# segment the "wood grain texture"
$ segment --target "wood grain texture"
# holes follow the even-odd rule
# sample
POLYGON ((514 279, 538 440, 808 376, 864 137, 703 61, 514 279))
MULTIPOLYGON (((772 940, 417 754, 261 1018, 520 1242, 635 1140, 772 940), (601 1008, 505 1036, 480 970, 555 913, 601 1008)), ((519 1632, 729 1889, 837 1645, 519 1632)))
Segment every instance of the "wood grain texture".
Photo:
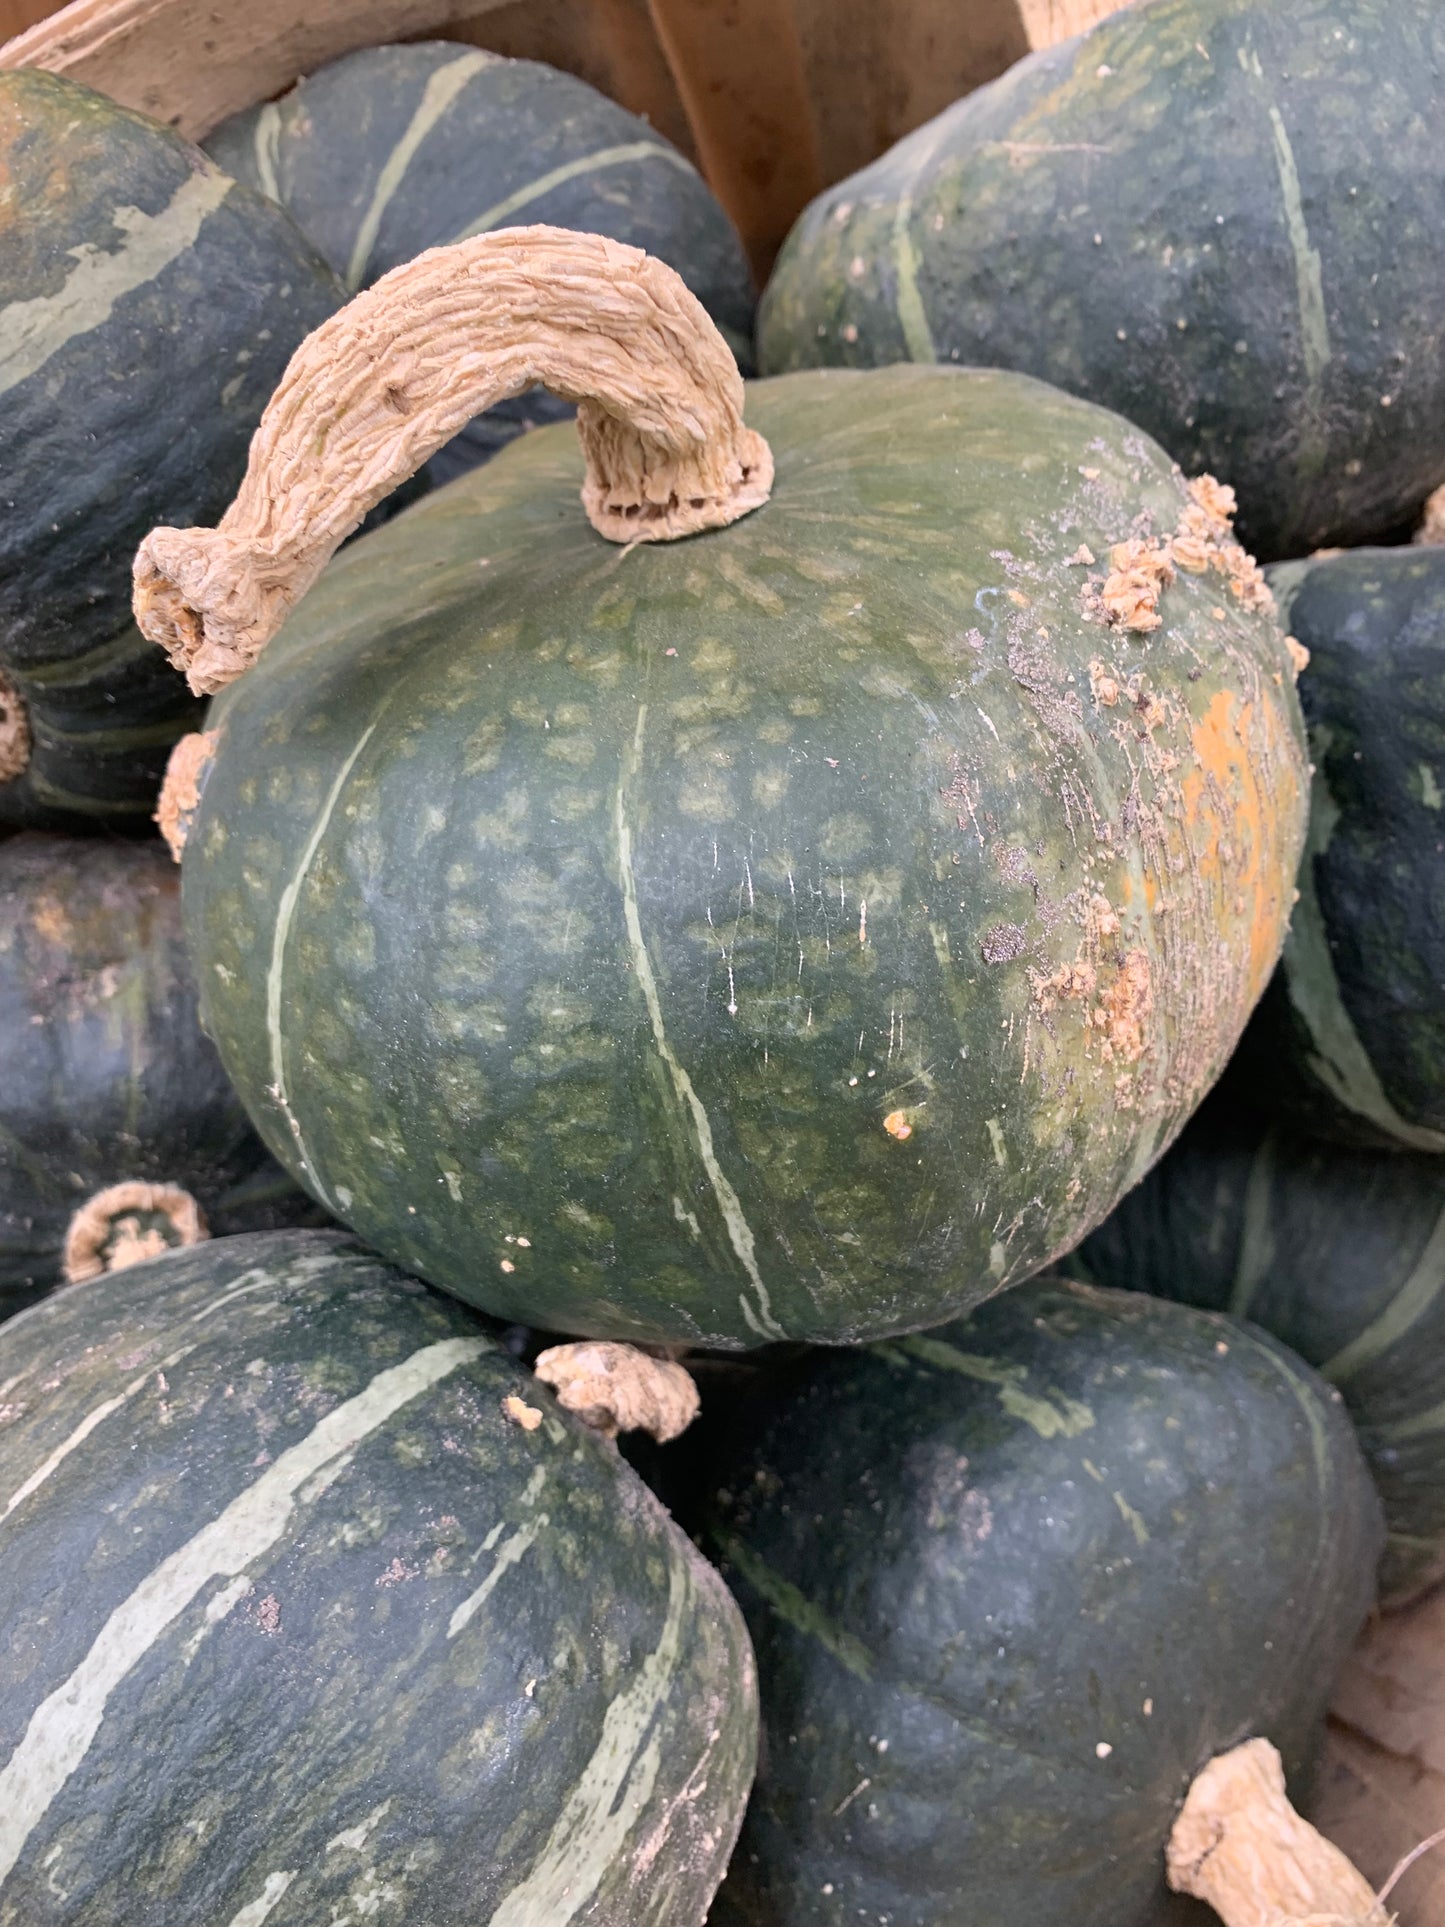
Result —
POLYGON ((824 184, 812 104, 794 14, 785 0, 648 0, 654 25, 683 99, 706 177, 738 226, 756 273, 764 278, 795 217, 824 184))
POLYGON ((1133 4, 1136 0, 1017 0, 1017 9, 1031 49, 1036 50, 1050 46, 1085 31, 1102 19, 1133 4))
MULTIPOLYGON (((1333 1704, 1328 1749, 1310 1818, 1347 1854, 1378 1889, 1405 1855, 1445 1824, 1445 1589, 1438 1590, 1406 1611, 1384 1616, 1367 1630, 1337 1688, 1333 1704)), ((1445 1917, 1445 1847, 1442 1843, 1413 1866, 1389 1894, 1389 1909, 1398 1914, 1399 1927, 1437 1927, 1445 1917)))

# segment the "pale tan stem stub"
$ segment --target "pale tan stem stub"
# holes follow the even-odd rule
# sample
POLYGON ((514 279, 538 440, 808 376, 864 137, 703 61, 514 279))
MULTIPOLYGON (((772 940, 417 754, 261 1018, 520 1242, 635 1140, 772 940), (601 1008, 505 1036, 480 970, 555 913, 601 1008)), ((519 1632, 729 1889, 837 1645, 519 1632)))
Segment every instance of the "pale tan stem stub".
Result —
POLYGON ((12 781, 22 775, 29 764, 32 742, 27 710, 22 698, 4 672, 0 670, 0 783, 12 781))
POLYGON ((154 819, 176 863, 181 861, 194 813, 199 805, 201 786, 215 754, 219 731, 191 732, 179 739, 170 753, 154 819))
POLYGON ((132 1180, 105 1187, 80 1206, 68 1225, 62 1252, 62 1274, 67 1284, 76 1284, 157 1256, 174 1247, 193 1245, 210 1236, 197 1200, 178 1185, 132 1180), (169 1236, 144 1220, 163 1217, 171 1227, 169 1236))
POLYGON ((1227 1927, 1389 1927, 1391 1918, 1353 1864, 1296 1812, 1288 1800, 1280 1755, 1267 1740, 1252 1739, 1211 1761, 1194 1781, 1166 1846, 1169 1886, 1210 1904, 1227 1927))
POLYGON ((534 1368, 537 1377, 553 1388, 559 1402, 592 1428, 611 1438, 624 1431, 644 1430, 661 1443, 679 1436, 697 1415, 701 1402, 694 1382, 682 1364, 654 1357, 626 1343, 595 1341, 559 1345, 540 1353, 534 1368))
POLYGON ((582 504, 598 532, 617 542, 664 540, 726 525, 764 503, 771 488, 773 462, 766 441, 743 425, 743 383, 731 354, 706 312, 673 270, 640 250, 594 235, 538 226, 492 232, 422 254, 382 278, 309 336, 297 350, 256 431, 242 488, 216 529, 153 529, 134 560, 134 608, 142 632, 165 648, 197 694, 214 693, 248 668, 338 547, 370 510, 484 408, 538 384, 579 405, 578 425, 586 460, 582 504))

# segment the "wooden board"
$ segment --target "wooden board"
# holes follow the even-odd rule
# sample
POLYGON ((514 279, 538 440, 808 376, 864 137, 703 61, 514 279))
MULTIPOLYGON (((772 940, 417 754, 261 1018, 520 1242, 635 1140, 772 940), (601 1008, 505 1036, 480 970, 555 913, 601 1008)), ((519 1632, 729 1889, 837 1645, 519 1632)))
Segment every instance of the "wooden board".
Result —
MULTIPOLYGON (((1310 1817, 1355 1863, 1377 1891, 1406 1853, 1445 1825, 1445 1589, 1409 1609, 1383 1617, 1368 1629, 1336 1691, 1325 1764, 1310 1817)), ((1445 1920, 1445 1847, 1444 1843, 1418 1861, 1388 1896, 1388 1908, 1398 1914, 1400 1927, 1440 1927, 1445 1920)))

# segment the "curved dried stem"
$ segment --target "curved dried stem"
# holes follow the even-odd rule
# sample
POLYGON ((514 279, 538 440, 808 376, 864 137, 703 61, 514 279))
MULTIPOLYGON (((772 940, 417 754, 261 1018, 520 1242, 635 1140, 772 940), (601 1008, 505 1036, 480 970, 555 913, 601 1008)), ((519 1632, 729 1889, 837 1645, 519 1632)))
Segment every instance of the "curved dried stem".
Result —
POLYGON ((587 471, 581 500, 595 528, 613 541, 666 540, 730 523, 768 499, 773 463, 766 442, 742 423, 743 384, 730 352, 702 307, 674 271, 642 251, 595 235, 533 227, 498 231, 424 253, 376 282, 300 344, 258 427, 242 487, 216 530, 153 529, 134 560, 134 613, 144 633, 165 648, 197 694, 214 693, 248 668, 343 540, 372 509, 482 409, 539 383, 577 404, 587 471))

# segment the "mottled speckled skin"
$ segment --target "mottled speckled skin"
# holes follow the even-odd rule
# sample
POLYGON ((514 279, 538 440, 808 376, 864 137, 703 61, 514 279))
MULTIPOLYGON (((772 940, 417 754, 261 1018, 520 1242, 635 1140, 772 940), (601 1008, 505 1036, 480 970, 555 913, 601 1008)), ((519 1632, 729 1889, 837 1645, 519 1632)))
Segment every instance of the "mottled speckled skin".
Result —
POLYGON ((127 1179, 176 1183, 196 1196, 213 1231, 219 1233, 326 1222, 325 1214, 273 1163, 254 1134, 201 1023, 181 926, 179 878, 164 846, 23 833, 0 843, 0 1320, 59 1285, 62 1241, 75 1208, 96 1191, 127 1179))
POLYGON ((1385 1604, 1398 1605, 1445 1574, 1445 1162, 1434 1156, 1344 1149, 1280 1131, 1225 1100, 1211 1100, 1165 1159, 1065 1264, 1070 1271, 1104 1285, 1139 1290, 1251 1319, 1288 1344, 1342 1391, 1384 1503, 1388 1533, 1379 1582, 1385 1604))
POLYGON ((1254 1103, 1279 1110, 1307 1131, 1365 1145, 1445 1152, 1445 653, 1445 549, 1411 548, 1365 550, 1282 567, 1271 573, 1286 619, 1313 654, 1299 685, 1315 769, 1308 845, 1299 880, 1301 896, 1278 975, 1249 1032, 1240 1070, 1254 1103))
POLYGON ((748 1636, 722 1584, 606 1442, 582 1428, 464 1309, 391 1270, 342 1233, 308 1232, 229 1239, 60 1293, 0 1332, 0 1513, 27 1481, 34 1487, 0 1522, 0 1922, 5 1927, 322 1927, 699 1927, 732 1843, 753 1769, 757 1705, 748 1636), (49 1698, 66 1684, 87 1741, 59 1775, 44 1740, 58 1722, 49 1698), (541 1419, 530 1431, 503 1413, 513 1395, 541 1419), (108 1696, 97 1692, 97 1654, 111 1657, 108 1696))
MULTIPOLYGON (((603 235, 643 248, 672 266, 702 302, 744 364, 750 364, 754 298, 749 268, 729 219, 696 170, 655 129, 575 77, 534 61, 513 60, 446 41, 362 49, 324 67, 280 99, 237 116, 210 135, 206 148, 229 174, 280 201, 353 290, 424 251, 491 228, 538 222, 603 235)), ((571 406, 537 389, 481 415, 427 466, 434 481, 443 482, 481 463, 525 429, 572 415, 571 406)))
POLYGON ((1190 473, 1206 468, 1239 490, 1241 539, 1266 561, 1324 544, 1375 540, 1405 522, 1445 473, 1445 295, 1438 238, 1445 224, 1445 146, 1438 140, 1445 18, 1436 0, 1160 0, 1115 15, 1084 36, 1032 57, 914 133, 865 171, 828 190, 805 211, 786 245, 763 303, 759 349, 765 371, 935 358, 1017 368, 1118 409, 1157 437, 1190 473))
POLYGON ((28 707, 34 750, 26 773, 0 785, 0 825, 147 830, 168 747, 191 724, 198 708, 167 663, 130 623, 131 561, 139 540, 157 521, 181 526, 215 520, 240 482, 251 432, 294 347, 343 301, 345 292, 286 215, 223 176, 189 141, 73 82, 34 69, 0 73, 0 665, 28 707))
POLYGON ((771 439, 779 477, 767 507, 714 535, 625 551, 602 542, 579 513, 580 458, 568 429, 542 430, 357 544, 333 565, 262 658, 211 710, 218 743, 184 857, 184 901, 207 1027, 268 1145, 335 1213, 397 1262, 500 1315, 552 1329, 741 1347, 784 1336, 841 1341, 935 1323, 1069 1249, 1146 1169, 1218 1073, 1278 955, 1303 826, 1303 737, 1280 630, 1209 578, 1180 575, 1152 638, 1090 618, 1077 547, 1177 523, 1184 486, 1161 453, 1115 418, 1015 375, 917 369, 796 376, 750 390, 748 420, 771 439), (1091 662, 1137 678, 1140 700, 1094 701, 1091 662), (1095 991, 1051 1001, 1042 980, 1079 961, 1095 991))
POLYGON ((713 1927, 1120 1927, 1214 1919, 1165 1895, 1163 1847, 1190 1778, 1215 1754, 1256 1733, 1274 1739, 1294 1775, 1310 1762, 1333 1679, 1370 1604, 1380 1533, 1377 1501, 1338 1397, 1273 1340, 1230 1321, 1128 1295, 1043 1279, 1004 1296, 959 1325, 848 1357, 816 1358, 762 1399, 712 1466, 712 1546, 737 1593, 755 1639, 764 1712, 759 1778, 713 1927))

